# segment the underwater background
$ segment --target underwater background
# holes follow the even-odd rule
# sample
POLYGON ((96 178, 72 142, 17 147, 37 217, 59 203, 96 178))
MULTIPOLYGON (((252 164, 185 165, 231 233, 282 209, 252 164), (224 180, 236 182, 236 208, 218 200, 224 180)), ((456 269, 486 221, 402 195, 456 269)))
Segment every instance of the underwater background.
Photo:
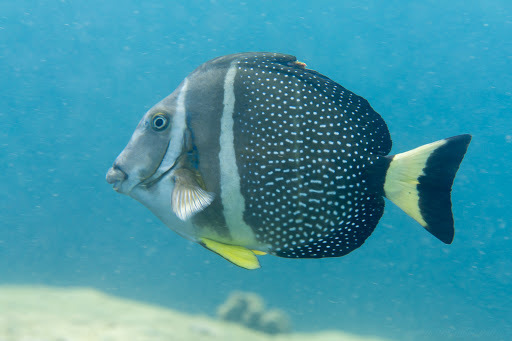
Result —
POLYGON ((34 284, 93 287, 112 294, 153 303, 192 313, 212 314, 234 289, 259 293, 269 305, 287 311, 297 332, 333 329, 400 340, 512 340, 512 2, 507 0, 397 1, 160 1, 18 1, 0 1, 0 284, 34 284), (104 175, 125 145, 144 112, 168 94, 198 65, 216 56, 245 51, 272 51, 296 55, 299 60, 368 100, 387 122, 394 143, 392 155, 450 136, 469 132, 474 137, 455 180, 452 196, 456 233, 453 245, 444 245, 389 201, 379 225, 362 247, 342 258, 302 260, 260 256, 262 268, 254 272, 241 269, 205 249, 174 234, 137 201, 113 192, 104 175))

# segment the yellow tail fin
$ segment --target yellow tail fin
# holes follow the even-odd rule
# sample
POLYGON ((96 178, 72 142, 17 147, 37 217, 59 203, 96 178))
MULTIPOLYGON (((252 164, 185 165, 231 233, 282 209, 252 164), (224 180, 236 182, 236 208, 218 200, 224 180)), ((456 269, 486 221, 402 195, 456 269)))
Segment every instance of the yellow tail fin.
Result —
POLYGON ((453 218, 451 210, 451 189, 455 175, 464 156, 471 139, 471 135, 460 135, 431 143, 417 148, 410 151, 392 156, 386 175, 384 187, 385 196, 393 202, 440 240, 448 244, 452 242, 454 235, 453 218))

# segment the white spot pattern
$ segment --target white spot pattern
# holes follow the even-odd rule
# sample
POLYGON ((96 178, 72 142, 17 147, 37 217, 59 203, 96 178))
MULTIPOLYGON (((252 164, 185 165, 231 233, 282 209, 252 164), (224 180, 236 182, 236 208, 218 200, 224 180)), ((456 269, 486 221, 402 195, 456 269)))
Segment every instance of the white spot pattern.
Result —
POLYGON ((259 53, 243 55, 238 61, 238 70, 235 82, 234 141, 241 182, 241 191, 246 201, 244 220, 253 228, 257 241, 271 245, 271 252, 282 257, 326 257, 341 256, 359 247, 372 232, 383 212, 384 202, 380 194, 371 189, 367 181, 366 168, 380 156, 388 153, 391 147, 389 133, 383 120, 370 106, 366 100, 356 95, 324 76, 294 63, 295 58, 284 55, 259 53))

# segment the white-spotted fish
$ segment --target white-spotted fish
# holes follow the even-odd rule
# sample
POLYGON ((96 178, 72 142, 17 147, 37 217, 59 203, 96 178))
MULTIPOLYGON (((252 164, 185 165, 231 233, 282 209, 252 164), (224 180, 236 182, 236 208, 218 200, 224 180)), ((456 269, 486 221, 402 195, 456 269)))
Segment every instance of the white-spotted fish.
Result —
POLYGON ((428 144, 404 153, 388 156, 392 144, 387 126, 379 114, 373 110, 367 101, 323 75, 307 68, 293 56, 276 53, 240 53, 216 58, 200 66, 187 77, 174 92, 150 109, 143 117, 129 142, 107 174, 107 180, 119 192, 129 195, 144 204, 170 228, 243 268, 254 269, 260 266, 256 255, 270 254, 290 258, 317 258, 342 256, 361 246, 374 230, 384 211, 384 197, 388 198, 444 243, 451 243, 454 235, 450 193, 453 180, 470 142, 471 135, 460 135, 428 144), (192 223, 180 223, 176 217, 192 223))

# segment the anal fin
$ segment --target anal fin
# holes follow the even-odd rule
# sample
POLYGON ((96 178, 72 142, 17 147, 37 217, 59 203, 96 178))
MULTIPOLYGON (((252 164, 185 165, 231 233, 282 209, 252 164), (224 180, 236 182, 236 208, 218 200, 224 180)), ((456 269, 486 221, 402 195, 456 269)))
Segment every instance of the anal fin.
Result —
POLYGON ((210 250, 218 254, 227 260, 236 265, 243 268, 251 270, 260 268, 260 264, 256 256, 255 252, 244 247, 235 245, 231 245, 218 242, 205 238, 201 238, 201 245, 210 250))

